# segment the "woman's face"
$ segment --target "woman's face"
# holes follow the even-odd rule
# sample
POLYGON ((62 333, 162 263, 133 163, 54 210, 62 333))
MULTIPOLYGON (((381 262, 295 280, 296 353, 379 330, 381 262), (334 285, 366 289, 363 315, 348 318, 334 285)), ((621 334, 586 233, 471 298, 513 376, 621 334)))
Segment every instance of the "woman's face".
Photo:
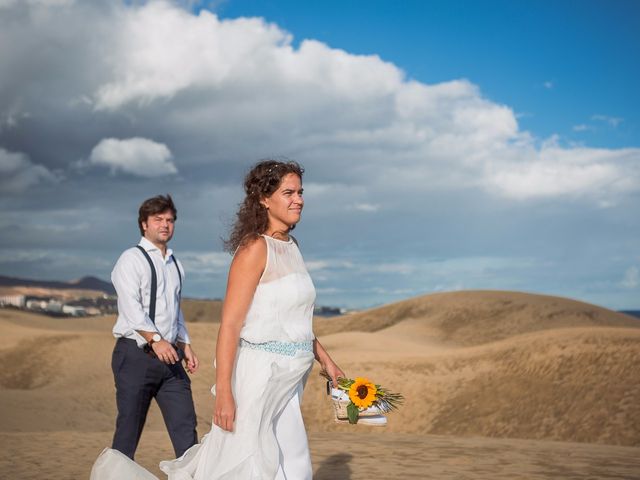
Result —
POLYGON ((283 177, 278 189, 269 197, 263 199, 262 204, 267 208, 270 231, 288 231, 291 227, 299 222, 304 203, 301 178, 296 173, 289 173, 283 177))

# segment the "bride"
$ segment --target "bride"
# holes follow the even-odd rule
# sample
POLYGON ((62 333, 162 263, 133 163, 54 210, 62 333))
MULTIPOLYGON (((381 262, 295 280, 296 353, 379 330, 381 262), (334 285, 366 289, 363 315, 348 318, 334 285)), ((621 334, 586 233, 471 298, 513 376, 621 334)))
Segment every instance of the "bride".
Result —
POLYGON ((306 434, 300 409, 303 388, 315 358, 337 385, 336 378, 345 376, 312 333, 312 324, 315 290, 305 266, 296 241, 290 233, 300 219, 303 206, 302 169, 297 163, 266 160, 255 165, 245 177, 245 195, 226 246, 234 255, 231 263, 216 350, 216 385, 212 388, 215 398, 212 430, 178 459, 160 462, 160 468, 172 480, 261 479, 312 479, 312 469, 306 434))

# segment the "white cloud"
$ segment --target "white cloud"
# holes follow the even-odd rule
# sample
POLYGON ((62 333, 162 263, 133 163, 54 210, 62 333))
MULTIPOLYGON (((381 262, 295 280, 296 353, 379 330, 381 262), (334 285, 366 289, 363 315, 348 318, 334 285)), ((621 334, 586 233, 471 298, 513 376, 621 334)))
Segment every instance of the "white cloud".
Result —
POLYGON ((553 141, 541 148, 531 160, 519 162, 515 161, 502 163, 489 170, 486 180, 504 196, 522 200, 533 198, 569 196, 577 197, 584 196, 611 203, 608 197, 640 189, 640 150, 636 149, 611 150, 586 148, 561 148, 553 141))
POLYGON ((111 138, 102 139, 92 150, 89 159, 89 164, 109 167, 113 173, 120 171, 142 177, 156 177, 178 173, 177 169, 171 160, 172 156, 171 152, 166 145, 144 138, 136 137, 122 140, 111 138))
POLYGON ((183 252, 179 252, 178 257, 185 267, 187 273, 192 272, 197 272, 198 275, 226 272, 230 264, 232 258, 228 253, 224 252, 198 251, 185 251, 183 252))
POLYGON ((592 115, 591 119, 596 121, 600 121, 606 123, 610 126, 614 128, 615 128, 625 119, 618 117, 614 117, 605 115, 595 114, 596 115, 592 115))
POLYGON ((623 279, 621 283, 622 286, 629 289, 633 289, 637 288, 640 284, 640 270, 635 266, 630 266, 626 271, 623 279))
POLYGON ((44 7, 59 6, 69 6, 74 4, 76 0, 0 0, 0 8, 7 8, 20 3, 20 2, 24 2, 31 6, 35 6, 36 7, 40 6, 44 7))
POLYGON ((0 147, 0 191, 10 193, 19 193, 42 182, 54 182, 58 179, 54 174, 45 167, 41 165, 33 164, 25 153, 17 152, 10 152, 0 147))
POLYGON ((387 274, 393 274, 408 275, 415 272, 417 268, 416 265, 408 264, 404 262, 397 262, 395 263, 382 263, 377 265, 373 265, 368 267, 363 267, 367 270, 387 274))
MULTIPOLYGON (((290 33, 259 18, 221 19, 203 8, 197 15, 175 3, 158 1, 100 10, 71 21, 29 25, 37 39, 77 52, 60 59, 104 59, 90 69, 75 65, 68 70, 91 72, 64 103, 82 111, 90 100, 97 119, 123 115, 136 135, 147 137, 160 128, 164 139, 170 132, 172 149, 179 143, 191 154, 179 153, 181 171, 194 166, 214 166, 231 158, 258 158, 272 152, 288 152, 313 168, 315 180, 321 178, 332 186, 348 183, 352 187, 333 199, 355 211, 375 211, 385 204, 392 184, 408 187, 393 197, 416 196, 433 190, 467 191, 471 188, 510 199, 560 198, 570 196, 599 204, 616 202, 616 197, 638 188, 640 173, 633 165, 640 157, 640 149, 610 150, 597 161, 584 161, 603 150, 571 147, 540 147, 529 133, 520 130, 514 110, 484 98, 478 87, 463 78, 431 85, 408 79, 401 69, 375 55, 355 55, 314 40, 305 40, 295 49, 290 33), (361 192, 364 185, 377 197, 374 205, 361 192), (143 124, 145 133, 137 133, 143 124)), ((178 171, 167 146, 142 139, 116 140, 108 137, 95 147, 89 162, 139 176, 168 175, 178 171)), ((594 118, 616 126, 622 119, 595 114, 594 118)), ((6 38, 8 44, 23 45, 22 37, 6 38)), ((36 77, 47 78, 46 71, 36 77)))
POLYGON ((574 125, 572 128, 573 131, 579 132, 591 130, 594 128, 590 126, 585 124, 580 124, 578 125, 574 125))
POLYGON ((317 271, 325 269, 330 266, 328 262, 326 261, 320 261, 322 260, 316 261, 311 260, 305 262, 306 267, 308 271, 312 272, 313 271, 317 271))
POLYGON ((364 212, 376 212, 380 209, 380 205, 368 203, 357 203, 352 206, 353 210, 364 212))
POLYGON ((161 97, 171 97, 183 89, 205 87, 217 90, 226 84, 248 79, 257 74, 262 67, 260 60, 277 60, 272 54, 286 54, 290 36, 277 28, 258 19, 243 18, 221 22, 213 13, 203 10, 196 16, 167 2, 151 2, 142 8, 130 9, 116 28, 119 46, 114 52, 113 74, 115 78, 100 87, 96 93, 97 109, 115 109, 129 102, 136 101, 144 104, 161 97))
MULTIPOLYGON (((21 263, 28 263, 38 265, 40 273, 34 278, 46 278, 58 269, 62 270, 70 268, 74 268, 79 271, 84 275, 89 271, 96 269, 104 269, 113 267, 113 263, 109 260, 96 255, 80 256, 77 252, 56 250, 40 249, 4 248, 0 250, 0 265, 5 264, 9 264, 13 265, 21 263), (46 276, 40 272, 45 264, 48 271, 46 276)), ((57 280, 64 280, 64 278, 57 278, 57 280)), ((9 270, 10 275, 13 273, 9 270)))
POLYGON ((554 87, 554 83, 551 81, 545 81, 543 84, 543 86, 547 89, 553 89, 554 87))
MULTIPOLYGON (((288 31, 258 18, 222 19, 204 10, 197 14, 179 5, 194 5, 189 1, 78 2, 66 9, 64 0, 39 1, 37 7, 18 0, 2 10, 0 34, 0 143, 17 151, 24 185, 38 186, 81 158, 85 164, 143 177, 158 175, 151 181, 114 181, 97 168, 70 172, 55 197, 49 190, 32 188, 23 198, 5 196, 5 174, 1 199, 19 226, 22 217, 45 226, 57 222, 46 217, 62 205, 99 205, 103 212, 128 212, 148 193, 170 191, 179 204, 181 241, 178 253, 192 279, 211 285, 205 278, 223 278, 230 256, 204 253, 203 236, 216 247, 242 196, 241 179, 250 162, 266 156, 289 156, 305 165, 305 220, 297 231, 314 276, 322 288, 339 286, 342 292, 381 286, 386 282, 398 289, 466 286, 521 287, 530 270, 508 262, 498 276, 491 271, 500 255, 534 256, 535 268, 545 273, 544 258, 564 250, 572 260, 557 266, 557 271, 581 271, 564 284, 579 284, 587 275, 581 268, 599 271, 603 264, 593 264, 593 251, 616 251, 628 259, 637 246, 638 224, 632 213, 638 209, 640 150, 562 145, 554 138, 546 142, 523 130, 513 109, 484 97, 480 88, 464 78, 429 84, 413 80, 396 66, 373 55, 356 55, 313 40, 294 42, 288 31), (576 240, 576 225, 589 223, 591 234, 576 240), (445 263, 424 262, 425 255, 434 255, 445 263), (489 257, 487 262, 470 258, 480 252, 489 257), (590 248, 572 248, 582 239, 590 248)), ((63 242, 79 252, 87 243, 121 249, 121 238, 137 233, 134 217, 106 231, 81 229, 63 242)), ((606 130, 623 120, 604 116, 585 120, 583 125, 606 130)), ((8 225, 0 235, 4 244, 21 245, 20 231, 8 225)), ((606 264, 604 269, 618 291, 624 266, 606 264)), ((51 240, 29 227, 24 234, 35 247, 51 240)), ((61 229, 86 216, 60 217, 61 229)))

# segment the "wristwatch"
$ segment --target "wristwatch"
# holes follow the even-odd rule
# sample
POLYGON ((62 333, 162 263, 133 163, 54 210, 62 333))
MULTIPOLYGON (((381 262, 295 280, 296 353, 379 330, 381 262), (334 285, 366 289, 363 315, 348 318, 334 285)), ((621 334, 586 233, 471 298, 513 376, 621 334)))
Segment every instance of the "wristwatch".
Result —
POLYGON ((150 341, 147 343, 151 346, 154 343, 161 341, 162 339, 161 335, 158 333, 154 333, 150 341))

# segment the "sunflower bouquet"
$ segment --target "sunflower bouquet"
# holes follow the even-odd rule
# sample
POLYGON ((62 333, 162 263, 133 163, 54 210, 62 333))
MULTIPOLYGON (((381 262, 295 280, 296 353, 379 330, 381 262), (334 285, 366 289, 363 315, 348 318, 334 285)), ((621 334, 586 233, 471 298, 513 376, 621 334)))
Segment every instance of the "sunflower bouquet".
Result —
MULTIPOLYGON (((363 377, 357 377, 354 379, 343 378, 339 377, 337 385, 334 385, 334 391, 339 390, 338 395, 346 399, 344 403, 332 396, 336 405, 336 419, 340 418, 340 407, 346 402, 346 415, 350 424, 356 424, 361 416, 371 417, 372 416, 381 416, 396 409, 403 403, 404 399, 403 394, 391 392, 380 385, 375 384, 368 379, 363 377), (348 397, 348 403, 346 400, 347 395, 348 397)), ((331 379, 327 373, 323 371, 320 374, 328 380, 328 390, 330 390, 331 379)), ((385 418, 383 423, 386 424, 385 418)))

